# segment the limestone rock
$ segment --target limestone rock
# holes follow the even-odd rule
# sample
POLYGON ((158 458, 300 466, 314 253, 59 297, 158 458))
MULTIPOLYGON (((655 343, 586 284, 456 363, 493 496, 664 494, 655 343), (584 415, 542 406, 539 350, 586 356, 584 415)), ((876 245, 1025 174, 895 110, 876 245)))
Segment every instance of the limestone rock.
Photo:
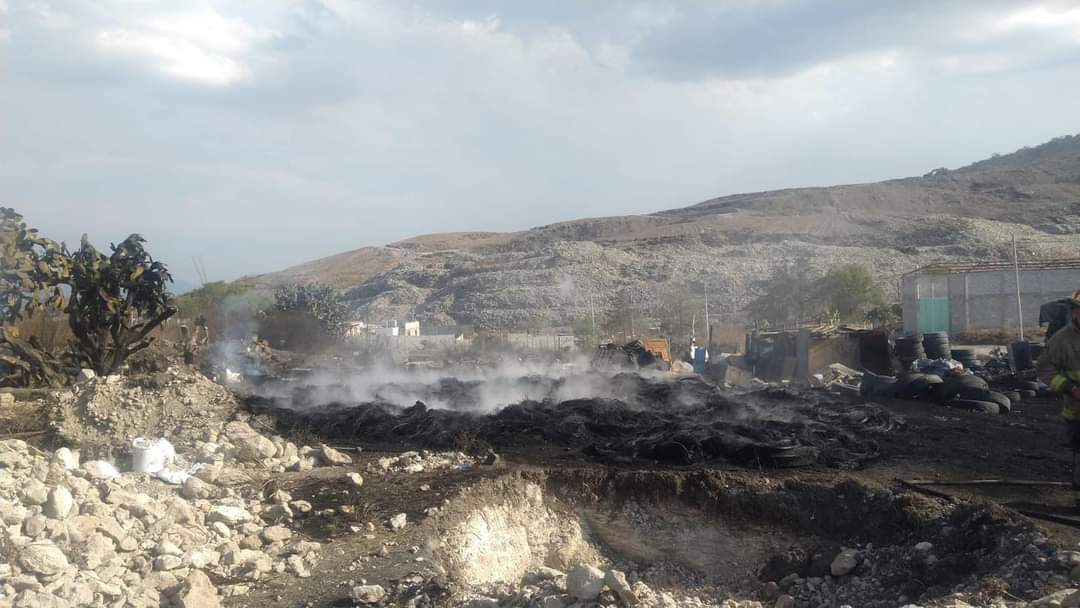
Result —
POLYGON ((47 576, 57 574, 69 568, 69 562, 61 549, 51 542, 41 542, 28 544, 19 552, 18 563, 24 570, 35 574, 47 576))
POLYGON ((362 604, 376 604, 380 602, 385 598, 386 594, 385 590, 379 585, 360 585, 352 588, 350 596, 356 602, 362 604))
POLYGON ((75 505, 75 501, 70 491, 65 486, 55 486, 49 493, 46 501, 43 507, 43 512, 47 517, 55 519, 65 519, 71 512, 75 505))
POLYGON ((364 480, 360 474, 355 472, 347 473, 347 477, 352 486, 358 488, 363 486, 364 480))
POLYGON ((389 525, 391 529, 396 530, 400 530, 404 528, 407 524, 407 515, 404 513, 400 513, 393 516, 389 519, 389 525))
POLYGON ((621 601, 624 605, 629 607, 637 605, 638 599, 627 581, 625 574, 617 570, 608 570, 604 578, 604 583, 621 601))
POLYGON ((226 505, 216 505, 210 509, 206 517, 206 521, 212 524, 216 522, 220 522, 228 526, 233 527, 253 521, 254 517, 245 508, 226 505))
POLYGON ((830 566, 831 574, 838 577, 845 576, 852 572, 858 566, 858 551, 853 549, 844 549, 835 557, 830 566))
POLYGON ((292 532, 290 529, 283 526, 271 526, 262 530, 261 535, 262 539, 268 543, 289 540, 292 536, 292 532))
POLYGON ((70 470, 79 468, 79 451, 74 451, 66 447, 62 447, 55 451, 53 455, 53 461, 63 466, 65 470, 70 470))
POLYGON ((352 464, 352 458, 344 453, 324 444, 320 444, 317 454, 320 460, 329 466, 336 466, 352 464))
POLYGON ((114 479, 120 476, 119 472, 112 464, 105 461, 98 460, 96 461, 89 461, 82 464, 82 470, 86 472, 90 479, 95 480, 105 480, 114 479))
POLYGON ((567 575, 566 586, 569 594, 580 600, 595 600, 600 594, 604 587, 604 573, 598 569, 588 564, 581 564, 571 569, 567 575))
POLYGON ((186 498, 194 500, 215 498, 218 494, 217 488, 211 484, 193 476, 184 481, 180 494, 186 498))
POLYGON ((35 479, 29 479, 19 492, 19 499, 26 505, 42 505, 48 500, 49 488, 43 483, 35 479))
POLYGON ((193 570, 187 577, 175 597, 173 603, 178 608, 220 608, 220 601, 216 589, 204 572, 200 570, 193 570))

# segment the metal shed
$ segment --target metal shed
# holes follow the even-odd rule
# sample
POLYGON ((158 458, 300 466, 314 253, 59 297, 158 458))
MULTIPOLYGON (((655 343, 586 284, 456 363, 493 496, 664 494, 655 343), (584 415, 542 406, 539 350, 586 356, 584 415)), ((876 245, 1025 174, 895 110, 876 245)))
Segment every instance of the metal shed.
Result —
POLYGON ((901 279, 901 293, 904 329, 911 332, 945 331, 956 333, 985 329, 1016 328, 1020 307, 1025 327, 1037 325, 1040 306, 1048 301, 1069 296, 1080 287, 1080 258, 1052 261, 1028 261, 1019 263, 1019 303, 1017 284, 1017 270, 1013 262, 999 262, 995 261, 932 265, 923 267, 904 275, 901 279))

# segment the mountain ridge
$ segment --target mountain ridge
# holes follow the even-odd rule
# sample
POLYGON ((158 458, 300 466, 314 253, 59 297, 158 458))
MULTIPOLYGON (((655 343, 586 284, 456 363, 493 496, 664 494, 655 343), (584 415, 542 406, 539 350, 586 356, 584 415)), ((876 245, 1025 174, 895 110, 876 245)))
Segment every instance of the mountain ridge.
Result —
POLYGON ((361 318, 372 320, 412 317, 434 324, 466 323, 495 328, 569 324, 590 306, 611 307, 629 298, 646 313, 662 305, 660 295, 673 289, 694 290, 708 284, 711 308, 721 316, 736 318, 756 293, 756 285, 781 263, 799 256, 819 267, 850 261, 871 265, 883 284, 890 285, 898 275, 925 264, 960 259, 997 259, 1007 254, 1004 247, 1014 234, 1029 242, 1052 234, 1061 244, 1032 245, 1025 255, 1052 256, 1074 249, 1080 238, 1080 137, 1069 135, 953 169, 936 169, 924 175, 855 184, 792 188, 725 195, 687 206, 644 214, 573 219, 513 232, 464 232, 424 234, 377 247, 365 247, 245 280, 263 289, 290 282, 321 281, 343 290, 361 318))

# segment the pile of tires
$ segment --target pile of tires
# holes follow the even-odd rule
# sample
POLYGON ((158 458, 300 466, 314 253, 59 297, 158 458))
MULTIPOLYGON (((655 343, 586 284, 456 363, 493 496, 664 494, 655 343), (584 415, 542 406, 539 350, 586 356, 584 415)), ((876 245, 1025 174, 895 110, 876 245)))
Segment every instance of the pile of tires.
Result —
POLYGON ((914 334, 907 336, 900 336, 895 339, 895 353, 904 369, 909 369, 913 361, 927 358, 923 345, 923 334, 914 334))
POLYGON ((963 365, 965 369, 973 369, 979 365, 976 358, 974 349, 961 348, 959 349, 951 349, 950 353, 952 359, 957 361, 963 365))
POLYGON ((1034 381, 1015 380, 1010 383, 1010 390, 1005 393, 1015 393, 1018 399, 1028 399, 1037 397, 1041 389, 1039 383, 1034 381))
POLYGON ((950 348, 949 337, 947 332, 928 332, 923 335, 922 345, 927 358, 932 359, 947 359, 951 357, 950 348))
POLYGON ((933 400, 945 406, 992 414, 1002 414, 1009 413, 1012 408, 1012 399, 1003 393, 991 390, 985 380, 976 376, 968 375, 953 375, 943 378, 941 383, 932 387, 930 395, 933 400))

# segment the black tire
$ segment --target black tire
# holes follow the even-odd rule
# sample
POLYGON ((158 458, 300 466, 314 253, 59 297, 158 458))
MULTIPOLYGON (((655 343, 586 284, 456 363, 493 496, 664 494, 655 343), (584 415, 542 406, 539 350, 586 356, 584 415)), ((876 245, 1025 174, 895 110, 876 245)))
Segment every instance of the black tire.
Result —
POLYGON ((987 395, 985 399, 982 400, 995 403, 999 406, 999 413, 1006 414, 1011 412, 1012 403, 1008 396, 1002 393, 993 391, 987 391, 987 395))
POLYGON ((1037 397, 1037 391, 1028 389, 1018 391, 1022 399, 1031 399, 1037 397))
POLYGON ((914 373, 909 372, 901 375, 897 379, 897 383, 896 398, 912 400, 918 399, 925 399, 928 395, 932 385, 928 379, 926 374, 914 373))
POLYGON ((972 386, 962 387, 958 392, 955 398, 969 400, 994 401, 994 400, 990 398, 992 391, 986 388, 972 386))
POLYGON ((955 408, 989 414, 998 414, 1000 409, 997 403, 979 400, 958 399, 950 402, 947 405, 955 408))
POLYGON ((952 375, 944 378, 940 395, 945 402, 955 398, 960 395, 962 391, 974 389, 988 390, 988 385, 984 380, 978 377, 969 375, 952 375))
POLYGON ((1038 383, 1033 381, 1015 381, 1013 384, 1014 388, 1021 390, 1029 390, 1036 391, 1040 388, 1038 383))
POLYGON ((1002 393, 1009 398, 1011 402, 1015 403, 1021 400, 1021 393, 1018 391, 1012 390, 1014 391, 1009 391, 1002 393))

